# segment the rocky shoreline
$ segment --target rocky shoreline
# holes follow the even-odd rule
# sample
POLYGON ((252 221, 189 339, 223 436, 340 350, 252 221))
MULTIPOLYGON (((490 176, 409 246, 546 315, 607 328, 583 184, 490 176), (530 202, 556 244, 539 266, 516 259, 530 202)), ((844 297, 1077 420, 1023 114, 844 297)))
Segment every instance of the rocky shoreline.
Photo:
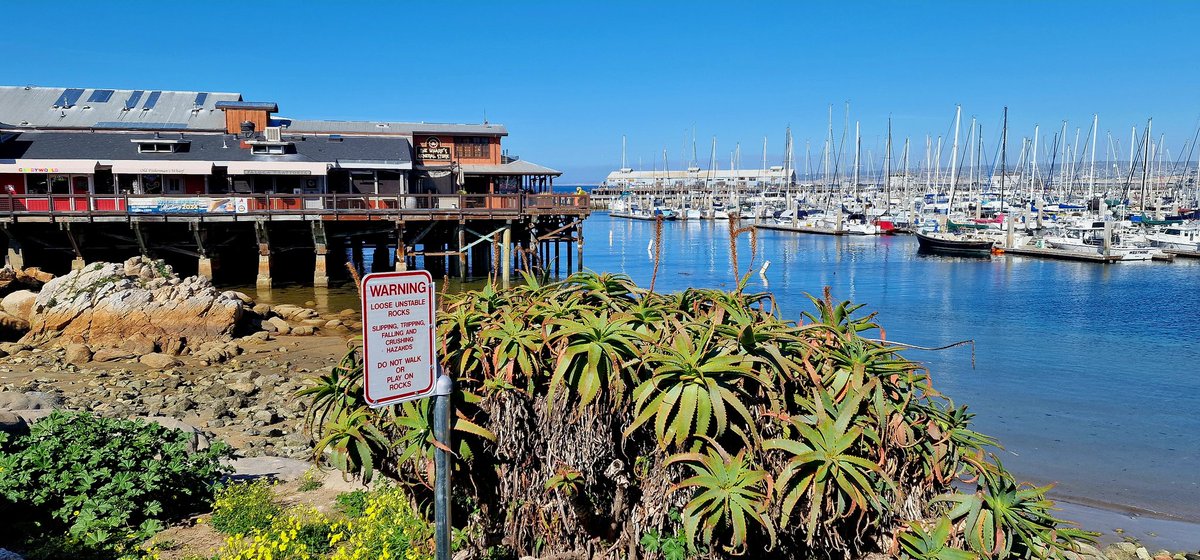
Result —
POLYGON ((360 328, 357 311, 348 309, 332 315, 301 306, 260 304, 240 292, 218 290, 201 277, 179 278, 162 262, 136 257, 123 263, 96 263, 56 279, 43 272, 0 269, 0 313, 0 325, 8 325, 7 342, 0 343, 0 430, 18 433, 54 409, 82 410, 113 417, 146 418, 195 431, 199 445, 214 437, 228 442, 240 457, 273 456, 311 459, 311 439, 303 432, 304 402, 294 396, 309 378, 329 370, 343 355, 347 337, 360 328))

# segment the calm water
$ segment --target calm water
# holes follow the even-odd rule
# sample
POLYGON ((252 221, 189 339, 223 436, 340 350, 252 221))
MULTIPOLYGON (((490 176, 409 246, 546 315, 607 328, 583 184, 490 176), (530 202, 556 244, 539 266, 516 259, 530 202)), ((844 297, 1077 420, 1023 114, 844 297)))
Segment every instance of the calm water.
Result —
MULTIPOLYGON (((756 269, 769 260, 766 279, 785 316, 794 317, 811 307, 804 293, 818 294, 828 284, 837 298, 865 303, 877 313, 889 339, 925 346, 938 346, 968 338, 976 341, 975 367, 968 346, 940 352, 908 351, 908 357, 928 363, 936 388, 977 413, 976 428, 1001 439, 1003 463, 1022 477, 1039 482, 1057 482, 1058 495, 1135 507, 1200 521, 1200 354, 1200 262, 1126 263, 1108 266, 1013 257, 975 260, 917 256, 915 237, 843 238, 763 230, 759 233, 756 269)), ((665 223, 657 290, 731 286, 727 224, 707 222, 665 223)), ((644 286, 650 282, 652 263, 646 247, 653 236, 653 223, 612 218, 596 213, 585 222, 585 265, 591 270, 627 273, 644 286)), ((748 234, 742 237, 739 254, 744 271, 749 250, 748 234)), ((764 287, 756 273, 753 288, 764 287)))

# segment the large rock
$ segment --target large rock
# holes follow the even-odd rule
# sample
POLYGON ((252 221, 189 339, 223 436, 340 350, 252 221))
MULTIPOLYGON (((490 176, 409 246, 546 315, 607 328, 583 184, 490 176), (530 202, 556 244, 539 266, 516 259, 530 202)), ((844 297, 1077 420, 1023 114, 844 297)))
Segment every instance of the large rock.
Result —
POLYGON ((154 369, 165 369, 179 365, 180 361, 170 355, 161 353, 149 353, 142 356, 139 360, 142 364, 154 369))
POLYGON ((12 436, 19 436, 28 433, 29 426, 23 418, 15 412, 6 410, 0 410, 0 433, 6 433, 12 436))
POLYGON ((133 353, 123 350, 111 348, 101 348, 93 354, 92 359, 97 362, 109 362, 132 359, 136 357, 133 353))
POLYGON ((12 391, 1 391, 0 396, 0 410, 7 411, 50 410, 57 408, 61 405, 61 399, 49 393, 32 391, 23 393, 12 391))
POLYGON ((81 364, 86 363, 92 360, 92 352, 86 345, 77 343, 65 345, 65 362, 73 364, 81 364))
POLYGON ((206 342, 230 340, 243 312, 243 302, 229 293, 216 290, 208 279, 199 276, 179 279, 165 263, 136 256, 123 263, 95 263, 48 282, 38 295, 32 309, 29 332, 24 341, 39 344, 56 339, 63 343, 83 343, 94 347, 122 347, 132 340, 147 341, 164 352, 177 352, 186 347, 195 348, 206 342))
POLYGON ((4 296, 0 303, 0 309, 12 316, 29 323, 32 314, 32 310, 38 294, 29 290, 19 290, 4 296))
POLYGON ((1127 542, 1122 542, 1109 545, 1103 551, 1104 556, 1110 560, 1137 560, 1138 556, 1137 551, 1139 547, 1135 544, 1127 542))

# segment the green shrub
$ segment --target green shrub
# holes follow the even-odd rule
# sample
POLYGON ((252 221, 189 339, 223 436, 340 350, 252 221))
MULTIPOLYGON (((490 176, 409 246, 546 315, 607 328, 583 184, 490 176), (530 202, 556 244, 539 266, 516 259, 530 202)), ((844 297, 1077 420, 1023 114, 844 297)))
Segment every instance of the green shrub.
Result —
POLYGON ((304 475, 298 488, 299 492, 309 492, 322 488, 323 484, 319 477, 319 471, 315 469, 309 469, 304 475))
POLYGON ((218 462, 231 454, 223 443, 216 442, 208 450, 189 452, 192 434, 143 421, 102 418, 86 413, 57 411, 32 426, 30 433, 11 442, 0 442, 0 497, 12 504, 5 507, 10 523, 1 523, 16 534, 7 537, 41 542, 66 533, 66 547, 94 550, 122 550, 132 542, 150 537, 169 523, 204 509, 210 502, 213 484, 228 470, 218 462))
POLYGON ((433 529, 413 508, 408 494, 396 486, 366 492, 360 491, 341 494, 339 503, 350 503, 356 511, 354 517, 328 516, 313 508, 296 507, 280 512, 266 527, 259 527, 229 539, 218 555, 219 560, 238 560, 272 558, 276 560, 358 560, 384 558, 415 560, 432 558, 433 529))
POLYGON ((275 517, 281 513, 282 508, 274 502, 273 484, 263 478, 250 482, 236 482, 217 489, 211 521, 212 527, 219 532, 229 535, 245 535, 256 529, 264 529, 270 526, 275 517))
POLYGON ((357 490, 350 492, 345 492, 337 495, 336 500, 339 510, 345 515, 350 518, 357 518, 362 516, 369 496, 368 492, 361 490, 357 490))

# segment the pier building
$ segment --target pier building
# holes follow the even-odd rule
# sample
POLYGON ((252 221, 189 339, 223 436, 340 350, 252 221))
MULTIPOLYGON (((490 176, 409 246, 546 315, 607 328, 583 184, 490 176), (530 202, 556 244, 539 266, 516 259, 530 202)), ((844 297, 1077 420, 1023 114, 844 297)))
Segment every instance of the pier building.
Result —
POLYGON ((255 282, 265 289, 277 278, 327 286, 330 274, 340 274, 347 260, 362 268, 364 251, 371 251, 372 271, 423 267, 437 276, 479 277, 493 271, 508 278, 514 265, 560 272, 582 267, 582 221, 588 214, 587 195, 555 194, 552 189, 558 171, 507 154, 502 145, 509 132, 503 125, 311 120, 281 116, 277 103, 247 100, 237 93, 34 87, 0 87, 0 242, 6 243, 6 263, 15 266, 38 266, 58 272, 96 260, 119 260, 138 253, 165 259, 182 272, 197 273, 228 283, 255 282))

